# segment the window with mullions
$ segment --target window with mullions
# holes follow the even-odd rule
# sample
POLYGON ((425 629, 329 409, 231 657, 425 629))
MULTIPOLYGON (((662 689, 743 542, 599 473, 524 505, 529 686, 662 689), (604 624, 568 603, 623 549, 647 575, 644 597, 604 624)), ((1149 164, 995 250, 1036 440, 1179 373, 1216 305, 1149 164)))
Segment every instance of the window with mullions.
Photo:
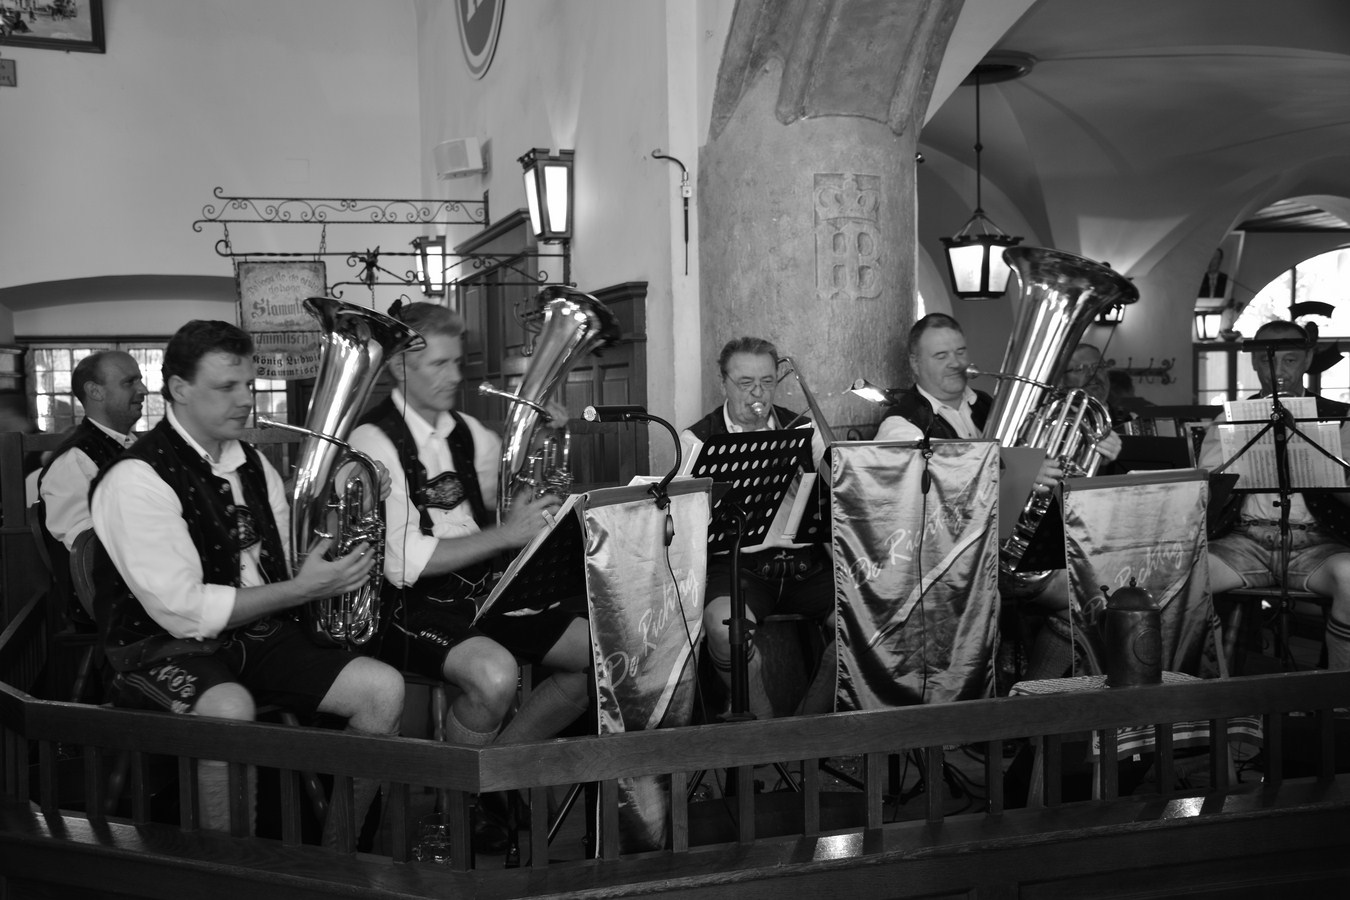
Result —
MULTIPOLYGON (((1350 276, 1350 248, 1341 248, 1309 258, 1290 268, 1264 286, 1245 306, 1232 327, 1240 334, 1251 338, 1265 322, 1293 318, 1301 324, 1316 323, 1320 340, 1312 369, 1306 379, 1308 389, 1331 399, 1350 402, 1350 359, 1342 356, 1337 341, 1325 339, 1350 337, 1350 306, 1339 303, 1345 282, 1350 276)), ((1215 405, 1225 400, 1249 396, 1259 390, 1259 383, 1248 353, 1242 352, 1239 343, 1198 342, 1195 346, 1196 397, 1200 404, 1215 405)))
MULTIPOLYGON (((83 411, 72 390, 72 372, 79 361, 92 353, 110 349, 122 350, 132 355, 140 368, 149 393, 145 400, 142 417, 135 428, 140 433, 154 427, 164 416, 166 403, 161 392, 164 342, 109 341, 56 344, 29 344, 27 358, 28 383, 40 430, 50 433, 61 433, 84 419, 83 411)), ((281 380, 259 379, 254 382, 255 413, 288 422, 287 382, 281 380)))

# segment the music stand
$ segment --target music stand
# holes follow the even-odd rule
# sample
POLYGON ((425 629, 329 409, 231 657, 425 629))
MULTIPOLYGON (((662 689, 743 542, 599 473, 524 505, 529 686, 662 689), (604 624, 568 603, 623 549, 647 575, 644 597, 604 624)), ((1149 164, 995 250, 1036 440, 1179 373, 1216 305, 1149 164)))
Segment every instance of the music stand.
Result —
POLYGON ((727 722, 754 719, 748 708, 748 640, 752 627, 745 615, 745 607, 740 585, 740 549, 748 539, 754 545, 763 542, 788 489, 805 459, 809 465, 811 432, 808 428, 713 435, 703 444, 690 472, 696 477, 709 477, 714 481, 708 544, 709 554, 729 551, 732 575, 730 581, 731 613, 727 623, 731 657, 731 710, 727 722))
POLYGON ((476 614, 474 624, 489 614, 504 615, 542 609, 562 597, 568 602, 567 608, 578 615, 586 615, 585 561, 581 519, 573 502, 580 495, 571 495, 559 511, 550 528, 543 531, 514 558, 476 614))
MULTIPOLYGON (((1292 668, 1292 658, 1288 647, 1286 617, 1292 608, 1287 581, 1289 560, 1292 550, 1292 538, 1289 522, 1291 498, 1295 491, 1291 483, 1288 458, 1289 434, 1294 434, 1340 467, 1343 472, 1350 473, 1350 464, 1324 448, 1297 427, 1296 421, 1281 401, 1278 386, 1270 395, 1270 414, 1263 426, 1231 457, 1211 473, 1217 476, 1249 451, 1268 433, 1272 433, 1277 486, 1273 492, 1278 494, 1280 547, 1278 579, 1279 585, 1279 614, 1281 618, 1281 653, 1285 664, 1292 668)), ((1291 349, 1311 351, 1306 341, 1294 338, 1285 338, 1244 342, 1244 348, 1252 352, 1265 351, 1269 374, 1276 372, 1275 357, 1276 351, 1291 349)), ((1234 490, 1245 493, 1273 493, 1269 488, 1243 489, 1240 485, 1234 490)), ((1246 421, 1223 424, 1255 424, 1246 421)))

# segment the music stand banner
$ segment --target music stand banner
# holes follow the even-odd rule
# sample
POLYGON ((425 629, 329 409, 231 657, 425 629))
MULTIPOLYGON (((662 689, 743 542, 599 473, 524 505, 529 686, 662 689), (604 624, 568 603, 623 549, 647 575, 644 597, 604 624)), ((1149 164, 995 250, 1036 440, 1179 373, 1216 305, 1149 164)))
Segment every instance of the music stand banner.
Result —
POLYGON ((925 459, 915 443, 847 442, 833 444, 831 511, 837 608, 838 673, 836 705, 839 710, 873 709, 992 696, 997 625, 999 450, 997 443, 982 441, 934 442, 928 494, 923 493, 925 459))
MULTIPOLYGON (((689 725, 693 716, 696 649, 701 636, 710 512, 710 479, 697 479, 669 484, 674 536, 667 553, 665 544, 666 516, 643 486, 590 491, 584 502, 585 572, 596 676, 600 734, 689 725)), ((669 777, 648 776, 619 780, 619 831, 624 852, 665 848, 669 843, 669 777)))
POLYGON ((1063 495, 1063 516, 1071 598, 1089 598, 1083 616, 1074 618, 1076 627, 1092 629, 1087 633, 1095 639, 1095 614, 1104 603, 1101 586, 1116 590, 1133 580, 1150 593, 1162 610, 1162 663, 1165 670, 1195 675, 1217 673, 1217 643, 1211 640, 1215 618, 1209 590, 1206 521, 1209 487, 1206 472, 1198 468, 1065 480, 1063 495))

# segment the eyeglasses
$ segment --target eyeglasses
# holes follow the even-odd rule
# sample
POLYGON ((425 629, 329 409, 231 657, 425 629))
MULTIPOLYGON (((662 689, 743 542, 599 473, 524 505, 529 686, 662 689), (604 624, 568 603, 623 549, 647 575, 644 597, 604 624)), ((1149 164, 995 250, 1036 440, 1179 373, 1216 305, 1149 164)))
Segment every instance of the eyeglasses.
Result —
POLYGON ((778 382, 777 377, 768 377, 759 379, 744 378, 735 380, 725 379, 743 393, 754 393, 757 389, 762 393, 768 393, 774 390, 778 382))

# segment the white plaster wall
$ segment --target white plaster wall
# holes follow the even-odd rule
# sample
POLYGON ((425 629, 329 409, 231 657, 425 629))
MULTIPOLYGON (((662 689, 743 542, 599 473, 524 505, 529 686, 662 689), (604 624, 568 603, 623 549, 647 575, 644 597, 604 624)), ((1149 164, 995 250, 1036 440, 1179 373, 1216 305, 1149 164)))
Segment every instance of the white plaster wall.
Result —
MULTIPOLYGON (((575 204, 572 277, 582 291, 625 281, 648 282, 648 407, 655 414, 684 424, 698 415, 700 347, 698 322, 696 201, 691 201, 690 270, 685 275, 679 167, 650 155, 657 148, 684 161, 696 185, 697 145, 704 135, 714 67, 705 54, 721 55, 731 6, 728 0, 694 3, 683 0, 569 0, 565 3, 507 2, 497 51, 488 73, 474 81, 463 60, 452 4, 417 0, 424 187, 440 196, 476 196, 487 189, 494 220, 525 204, 518 157, 532 146, 575 150, 575 204), (490 143, 490 172, 436 183, 431 149, 443 140, 471 136, 490 143)), ((674 457, 668 441, 652 440, 653 468, 674 457)), ((451 229, 448 244, 464 239, 473 229, 451 229)))
MULTIPOLYGON (((15 308, 14 330, 64 328, 60 309, 29 309, 22 286, 108 276, 180 275, 233 277, 232 263, 214 253, 219 225, 196 234, 191 227, 219 185, 229 194, 275 196, 416 197, 420 186, 413 0, 285 0, 109 0, 105 5, 106 55, 3 47, 18 64, 19 88, 0 90, 0 299, 15 308)), ((120 304, 116 315, 70 306, 68 330, 87 334, 89 322, 124 333, 167 334, 183 321, 156 302, 120 304)), ((318 247, 318 229, 275 227, 231 230, 238 248, 313 251, 318 247)), ((358 226, 340 236, 330 228, 328 249, 406 245, 417 232, 358 226)), ((336 266, 346 270, 345 260, 329 260, 330 281, 336 266)))

